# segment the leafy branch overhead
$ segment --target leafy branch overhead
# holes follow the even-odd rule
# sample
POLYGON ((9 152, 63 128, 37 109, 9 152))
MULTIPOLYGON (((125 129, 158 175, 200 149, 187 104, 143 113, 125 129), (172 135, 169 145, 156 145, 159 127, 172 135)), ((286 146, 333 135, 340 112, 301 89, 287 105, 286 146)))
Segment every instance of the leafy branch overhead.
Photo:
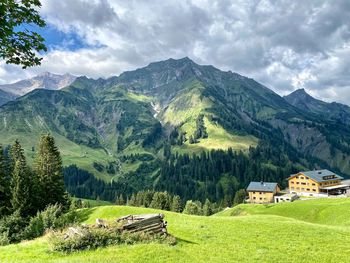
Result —
POLYGON ((44 43, 44 38, 39 34, 26 28, 29 26, 34 26, 45 27, 45 22, 41 17, 37 9, 41 7, 41 4, 39 0, 24 0, 20 1, 12 0, 0 0, 0 57, 5 60, 7 64, 13 64, 20 65, 24 68, 40 65, 42 58, 38 57, 38 52, 43 51, 48 51, 44 43))

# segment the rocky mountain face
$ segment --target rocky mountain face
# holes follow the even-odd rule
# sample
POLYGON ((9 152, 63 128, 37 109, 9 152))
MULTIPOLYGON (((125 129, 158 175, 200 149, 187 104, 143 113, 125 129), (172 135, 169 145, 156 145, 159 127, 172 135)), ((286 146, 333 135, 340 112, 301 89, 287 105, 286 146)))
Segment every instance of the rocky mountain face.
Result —
POLYGON ((350 127, 346 124, 342 125, 325 116, 314 113, 316 105, 310 108, 309 100, 316 103, 306 95, 283 98, 254 80, 235 73, 222 71, 212 66, 198 65, 188 58, 176 60, 172 59, 151 64, 146 67, 124 73, 117 77, 96 80, 80 77, 62 90, 35 90, 16 100, 0 107, 0 143, 10 144, 15 138, 19 138, 28 149, 32 149, 39 135, 44 132, 51 132, 55 137, 62 151, 65 164, 75 164, 98 175, 107 180, 138 169, 146 163, 153 162, 146 170, 154 180, 167 144, 171 153, 199 154, 204 151, 219 149, 225 150, 230 149, 247 152, 251 146, 264 145, 272 149, 279 147, 286 149, 284 153, 289 162, 300 163, 300 168, 308 169, 306 159, 313 163, 350 175, 350 127))
POLYGON ((8 102, 9 101, 14 100, 14 99, 19 96, 17 96, 11 93, 3 91, 4 90, 0 90, 0 106, 8 102))
POLYGON ((330 103, 325 102, 314 98, 307 93, 304 89, 299 89, 284 97, 287 102, 296 107, 310 114, 314 114, 323 119, 327 119, 332 121, 340 122, 346 124, 350 124, 350 107, 346 105, 334 102, 330 103))
POLYGON ((0 89, 6 92, 11 93, 17 96, 22 96, 35 89, 40 89, 57 90, 67 86, 71 84, 77 77, 70 74, 59 75, 47 72, 44 73, 30 79, 23 80, 10 84, 0 85, 0 89))

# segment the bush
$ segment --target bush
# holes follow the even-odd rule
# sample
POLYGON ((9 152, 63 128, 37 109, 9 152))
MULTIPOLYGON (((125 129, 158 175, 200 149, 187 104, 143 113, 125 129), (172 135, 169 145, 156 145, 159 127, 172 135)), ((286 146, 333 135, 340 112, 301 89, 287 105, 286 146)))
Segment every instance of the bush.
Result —
POLYGON ((6 245, 11 243, 15 243, 20 241, 23 239, 24 233, 23 229, 24 229, 28 222, 25 218, 22 218, 18 210, 12 214, 8 216, 6 216, 0 219, 0 245, 6 245))
POLYGON ((31 218, 27 227, 25 228, 23 237, 26 239, 32 239, 43 235, 46 230, 62 228, 66 227, 75 222, 76 222, 77 216, 76 212, 74 210, 67 213, 63 214, 62 210, 62 206, 57 204, 53 205, 49 205, 43 212, 38 212, 36 216, 31 218))
POLYGON ((101 246, 101 247, 114 244, 118 244, 120 241, 120 236, 117 232, 113 232, 107 229, 101 228, 93 228, 89 229, 78 229, 81 231, 81 235, 78 234, 68 238, 65 238, 65 234, 56 232, 52 233, 49 238, 51 246, 54 251, 70 252, 89 249, 93 249, 101 246))
POLYGON ((61 232, 52 232, 49 238, 52 250, 55 251, 67 252, 68 253, 81 250, 94 249, 99 247, 103 247, 111 245, 126 244, 131 245, 139 243, 152 243, 150 242, 163 243, 173 245, 176 243, 176 238, 162 234, 136 233, 121 233, 117 227, 113 227, 108 229, 104 228, 99 228, 91 227, 89 228, 77 228, 79 233, 71 236, 67 238, 65 233, 61 232))
POLYGON ((200 202, 193 202, 192 200, 188 200, 190 201, 187 201, 183 212, 185 214, 198 215, 202 215, 202 208, 200 202))

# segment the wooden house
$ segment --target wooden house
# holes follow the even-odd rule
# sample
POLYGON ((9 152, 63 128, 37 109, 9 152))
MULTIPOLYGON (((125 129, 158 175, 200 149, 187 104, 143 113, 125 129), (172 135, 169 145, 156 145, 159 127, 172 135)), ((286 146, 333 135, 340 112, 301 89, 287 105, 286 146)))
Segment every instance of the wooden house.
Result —
POLYGON ((247 190, 249 197, 249 202, 252 203, 262 204, 267 203, 273 203, 274 201, 274 196, 278 193, 280 192, 280 188, 277 183, 266 182, 260 181, 262 182, 250 182, 249 186, 248 186, 247 190))
POLYGON ((342 184, 342 177, 328 170, 317 170, 313 171, 301 172, 292 175, 288 178, 289 192, 294 193, 299 195, 314 196, 327 196, 330 194, 338 194, 345 193, 349 186, 342 184))

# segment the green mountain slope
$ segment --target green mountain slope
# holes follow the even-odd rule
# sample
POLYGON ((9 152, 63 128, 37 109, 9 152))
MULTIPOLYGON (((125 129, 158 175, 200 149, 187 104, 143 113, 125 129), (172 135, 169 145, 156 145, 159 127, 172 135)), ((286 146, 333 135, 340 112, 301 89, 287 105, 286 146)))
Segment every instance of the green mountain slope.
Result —
POLYGON ((343 123, 349 125, 350 123, 350 107, 346 105, 334 102, 330 103, 325 102, 314 98, 307 93, 304 89, 299 89, 284 97, 290 104, 308 113, 309 114, 313 114, 319 116, 320 118, 343 123))
POLYGON ((11 93, 7 92, 4 91, 0 89, 0 106, 8 102, 9 101, 14 100, 17 96, 11 93))
MULTIPOLYGON (((166 158, 164 150, 169 143, 171 153, 189 154, 218 149, 226 150, 230 148, 247 152, 252 147, 259 145, 269 148, 277 148, 289 162, 304 167, 325 166, 350 175, 350 127, 346 125, 341 126, 327 119, 319 117, 297 108, 267 88, 253 80, 231 72, 225 72, 210 66, 201 66, 186 58, 177 60, 171 59, 150 64, 146 67, 124 73, 117 77, 95 80, 84 77, 77 78, 71 85, 61 90, 36 90, 14 101, 0 107, 0 143, 8 144, 18 137, 23 143, 30 158, 35 150, 35 143, 42 132, 50 132, 56 137, 66 165, 75 163, 81 167, 108 181, 126 176, 131 172, 148 176, 149 180, 156 182, 161 162, 166 158)), ((266 160, 266 165, 278 169, 270 161, 266 160)))
MULTIPOLYGON (((230 217, 216 216, 207 217, 197 216, 192 216, 170 212, 143 208, 111 206, 80 210, 81 222, 94 223, 97 218, 107 219, 112 221, 121 216, 131 214, 154 213, 163 212, 167 221, 169 233, 176 237, 179 242, 174 246, 163 244, 138 244, 130 246, 125 245, 113 246, 96 250, 68 254, 49 252, 49 244, 46 237, 9 246, 0 247, 0 261, 5 262, 13 261, 13 255, 16 255, 16 262, 105 262, 135 262, 135 258, 140 262, 293 262, 333 262, 335 258, 337 262, 348 262, 350 235, 349 225, 343 223, 349 221, 336 220, 320 222, 316 220, 307 222, 284 216, 265 214, 260 214, 230 217)), ((309 209, 318 206, 318 201, 323 207, 323 200, 315 200, 311 205, 310 201, 301 201, 290 204, 288 213, 293 214, 293 208, 305 211, 305 217, 312 218, 314 211, 309 209)), ((337 215, 345 213, 344 207, 349 208, 349 200, 344 199, 338 205, 339 199, 328 200, 327 206, 337 215)), ((279 205, 283 209, 284 204, 276 204, 276 210, 279 205)), ((267 209, 260 205, 258 209, 267 209)), ((318 214, 322 215, 321 209, 318 214)))

